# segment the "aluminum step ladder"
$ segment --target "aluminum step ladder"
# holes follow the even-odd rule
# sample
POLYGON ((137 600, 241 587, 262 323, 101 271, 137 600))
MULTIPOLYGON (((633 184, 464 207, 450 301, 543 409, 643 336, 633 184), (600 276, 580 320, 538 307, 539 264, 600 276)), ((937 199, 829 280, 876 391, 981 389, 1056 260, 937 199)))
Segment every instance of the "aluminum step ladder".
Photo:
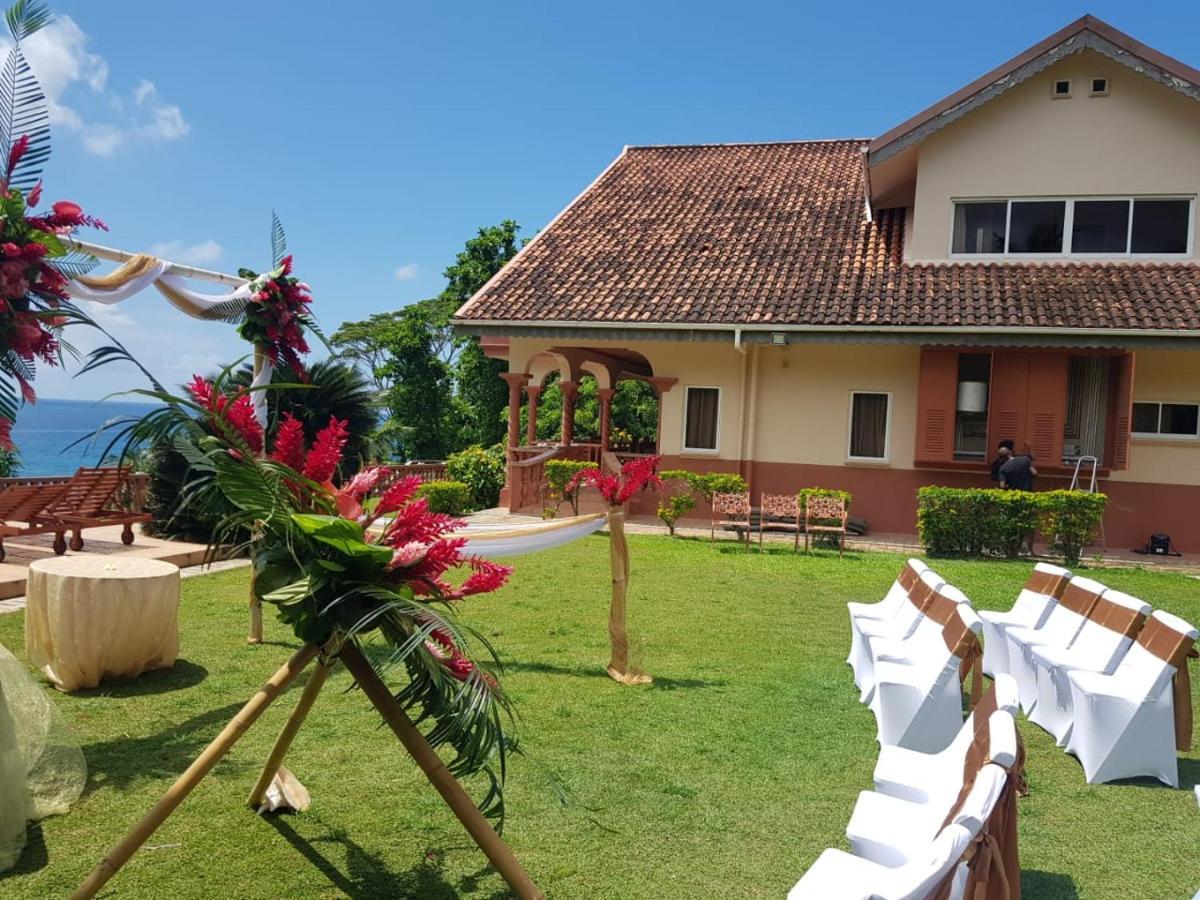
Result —
MULTIPOLYGON (((1097 493, 1098 475, 1099 459, 1093 455, 1083 455, 1076 459, 1072 478, 1069 490, 1082 490, 1089 493, 1097 493), (1081 487, 1081 475, 1084 471, 1087 466, 1089 470, 1087 489, 1081 487)), ((1101 518, 1099 533, 1101 541, 1100 545, 1102 549, 1106 549, 1106 539, 1103 518, 1101 518)))

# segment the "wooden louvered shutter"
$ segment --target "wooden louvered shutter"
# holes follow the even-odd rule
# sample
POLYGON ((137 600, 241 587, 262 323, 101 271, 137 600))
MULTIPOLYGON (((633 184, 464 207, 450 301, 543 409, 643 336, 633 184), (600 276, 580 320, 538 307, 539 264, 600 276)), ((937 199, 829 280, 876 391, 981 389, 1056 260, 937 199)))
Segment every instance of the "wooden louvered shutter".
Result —
POLYGON ((1028 440, 1027 433, 1027 406, 1029 395, 1030 353, 1018 351, 998 350, 993 352, 990 385, 988 433, 988 451, 992 451, 1002 440, 1013 440, 1016 454, 1022 453, 1028 440))
POLYGON ((1131 454, 1130 439, 1132 423, 1132 411, 1135 358, 1131 351, 1116 359, 1112 409, 1108 461, 1113 470, 1129 468, 1131 454))
POLYGON ((1065 353, 1035 353, 1030 355, 1029 372, 1027 440, 1035 459, 1045 465, 1061 466, 1063 459, 1063 442, 1068 390, 1069 359, 1065 353))
POLYGON ((927 462, 948 462, 953 459, 955 418, 958 372, 958 351, 922 349, 918 393, 916 459, 927 462))

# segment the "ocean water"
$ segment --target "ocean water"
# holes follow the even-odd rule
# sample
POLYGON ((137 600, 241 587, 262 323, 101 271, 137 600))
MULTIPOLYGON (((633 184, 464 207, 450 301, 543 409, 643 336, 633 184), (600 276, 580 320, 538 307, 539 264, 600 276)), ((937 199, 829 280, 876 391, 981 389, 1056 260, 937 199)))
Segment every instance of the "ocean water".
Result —
POLYGON ((86 401, 51 399, 39 399, 36 404, 23 406, 19 411, 12 435, 20 456, 19 475, 70 475, 81 466, 97 465, 114 432, 70 447, 75 441, 93 434, 108 421, 130 416, 139 417, 153 408, 152 404, 117 401, 86 401))

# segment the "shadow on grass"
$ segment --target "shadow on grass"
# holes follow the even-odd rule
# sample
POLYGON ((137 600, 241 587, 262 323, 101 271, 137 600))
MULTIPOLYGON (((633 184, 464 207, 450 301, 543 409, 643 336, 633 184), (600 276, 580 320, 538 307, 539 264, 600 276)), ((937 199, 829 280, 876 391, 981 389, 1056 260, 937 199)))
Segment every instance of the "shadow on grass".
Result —
POLYGON ((94 688, 80 690, 69 693, 73 697, 110 697, 119 698, 166 693, 192 687, 202 682, 209 674, 208 670, 202 666, 184 659, 177 659, 173 667, 150 670, 132 678, 105 682, 94 688))
MULTIPOLYGON (((327 878, 331 885, 350 898, 427 898, 431 900, 455 900, 461 892, 446 880, 438 862, 443 854, 439 851, 428 851, 426 862, 403 872, 392 872, 383 859, 363 849, 340 830, 329 829, 324 835, 310 840, 298 834, 283 816, 270 816, 265 820, 290 844, 327 878), (340 847, 345 856, 345 872, 323 853, 321 845, 340 847)), ((480 878, 491 873, 490 869, 467 875, 463 890, 474 889, 480 878)), ((511 896, 506 892, 501 892, 498 897, 511 896)))
POLYGON ((16 864, 10 869, 0 874, 0 883, 10 877, 34 873, 46 867, 49 860, 48 852, 40 824, 34 823, 28 826, 26 836, 26 844, 16 864))
MULTIPOLYGON (((585 678, 609 679, 606 669, 598 666, 563 666, 542 662, 504 661, 503 666, 504 672, 527 672, 585 678)), ((728 680, 677 679, 652 673, 653 681, 650 687, 656 689, 671 690, 693 688, 720 687, 728 684, 728 680)))
POLYGON ((1029 869, 1021 869, 1021 884, 1022 896, 1032 900, 1076 900, 1079 896, 1073 880, 1070 876, 1029 869))
POLYGON ((1185 790, 1192 791, 1198 785, 1200 785, 1200 760, 1194 759, 1179 759, 1179 767, 1180 787, 1185 790))

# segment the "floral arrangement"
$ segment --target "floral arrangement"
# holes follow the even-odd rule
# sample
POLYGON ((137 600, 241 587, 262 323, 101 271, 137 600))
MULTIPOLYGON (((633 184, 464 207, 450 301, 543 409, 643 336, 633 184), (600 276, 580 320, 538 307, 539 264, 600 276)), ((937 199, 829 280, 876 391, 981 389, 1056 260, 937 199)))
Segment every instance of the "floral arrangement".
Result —
POLYGON ((292 276, 293 257, 287 254, 280 259, 276 268, 260 275, 248 269, 239 269, 239 275, 250 280, 251 298, 245 310, 238 334, 244 339, 262 348, 274 366, 285 365, 304 381, 308 379, 299 356, 310 351, 304 336, 304 329, 316 329, 315 321, 308 310, 312 299, 309 286, 292 276))
MULTIPOLYGON (((67 322, 84 318, 70 304, 66 289, 68 277, 56 260, 64 260, 70 253, 61 238, 80 227, 107 228, 102 221, 85 214, 77 204, 69 201, 55 202, 47 213, 28 215, 41 202, 42 186, 40 181, 26 194, 12 183, 31 147, 28 135, 15 140, 6 159, 3 178, 0 182, 0 371, 16 383, 23 402, 35 402, 36 396, 31 384, 37 362, 52 366, 61 362, 60 334, 67 322)), ((12 450, 11 430, 16 409, 16 394, 7 383, 0 390, 0 449, 12 450)))
POLYGON ((381 675, 402 667, 406 677, 396 696, 417 722, 431 722, 426 739, 435 747, 447 746, 455 752, 449 767, 455 775, 484 772, 492 779, 483 811, 502 811, 502 783, 511 711, 494 670, 495 657, 485 639, 458 621, 454 607, 466 598, 495 591, 505 583, 512 570, 484 559, 464 556, 465 538, 454 536, 464 523, 449 516, 431 512, 426 501, 416 496, 420 482, 415 476, 394 480, 388 467, 367 468, 342 485, 332 483, 348 436, 346 423, 333 417, 309 444, 300 421, 285 414, 271 441, 254 417, 250 390, 229 386, 229 368, 210 381, 195 376, 182 398, 157 390, 137 391, 164 404, 141 419, 128 435, 132 442, 170 440, 189 461, 191 474, 180 503, 201 504, 218 498, 233 510, 213 538, 214 546, 240 540, 253 557, 255 595, 273 606, 301 640, 326 646, 346 641, 383 643, 381 675), (492 658, 488 665, 472 654, 472 644, 479 643, 492 658))
POLYGON ((564 493, 574 492, 581 486, 590 486, 596 488, 610 507, 620 507, 641 490, 648 487, 659 489, 663 485, 663 481, 656 471, 661 457, 655 456, 632 458, 622 465, 619 473, 607 472, 597 468, 585 468, 575 473, 567 483, 564 493))

